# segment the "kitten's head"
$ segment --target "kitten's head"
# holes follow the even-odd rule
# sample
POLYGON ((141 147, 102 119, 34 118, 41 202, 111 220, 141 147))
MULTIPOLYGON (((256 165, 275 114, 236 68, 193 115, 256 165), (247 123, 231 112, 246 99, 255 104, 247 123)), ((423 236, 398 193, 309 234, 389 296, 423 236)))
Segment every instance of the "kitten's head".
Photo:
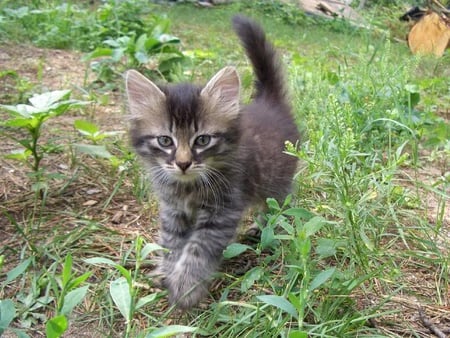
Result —
POLYGON ((240 87, 239 78, 235 69, 231 67, 225 67, 220 71, 202 88, 188 84, 181 84, 164 87, 159 87, 136 71, 131 70, 126 73, 126 90, 130 115, 130 134, 133 145, 148 167, 154 179, 164 183, 179 182, 194 182, 200 180, 207 182, 209 177, 217 176, 220 169, 230 165, 239 140, 239 95, 240 87))

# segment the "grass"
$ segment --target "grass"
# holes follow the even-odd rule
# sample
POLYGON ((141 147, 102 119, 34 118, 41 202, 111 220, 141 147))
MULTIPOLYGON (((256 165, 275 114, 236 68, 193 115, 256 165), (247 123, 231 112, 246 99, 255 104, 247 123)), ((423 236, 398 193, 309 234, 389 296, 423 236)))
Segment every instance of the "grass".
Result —
MULTIPOLYGON (((64 151, 46 152, 40 166, 48 173, 48 193, 43 197, 33 193, 25 165, 2 158, 0 237, 0 331, 21 336, 59 336, 61 315, 68 320, 67 337, 88 333, 101 337, 160 337, 194 330, 193 337, 402 337, 433 336, 423 321, 414 320, 421 311, 440 331, 449 326, 449 281, 449 131, 448 122, 450 77, 448 52, 442 59, 413 58, 404 44, 393 42, 384 26, 371 31, 357 30, 340 21, 318 22, 279 2, 256 2, 252 5, 236 3, 205 10, 188 4, 171 6, 112 1, 96 7, 47 0, 39 3, 46 16, 39 19, 27 17, 36 3, 0 4, 0 37, 7 45, 6 53, 13 55, 31 50, 39 62, 14 64, 5 61, 6 72, 0 78, 7 90, 0 100, 16 106, 44 87, 61 91, 60 81, 51 80, 62 75, 81 85, 72 87, 72 96, 92 103, 86 107, 47 121, 40 136, 45 146, 56 142, 64 151), (167 78, 203 82, 226 64, 238 65, 246 95, 251 91, 252 72, 227 22, 238 11, 259 19, 284 56, 296 119, 305 137, 299 150, 287 148, 301 162, 292 199, 281 205, 269 200, 268 226, 263 230, 260 243, 247 243, 244 238, 224 252, 226 258, 211 287, 211 296, 200 308, 181 315, 168 306, 164 291, 157 288, 148 274, 155 265, 152 245, 157 238, 157 205, 139 163, 130 151, 126 136, 116 131, 124 131, 122 97, 117 91, 120 79, 106 76, 107 86, 98 87, 87 63, 80 62, 73 70, 52 58, 52 49, 44 59, 32 45, 73 49, 91 53, 109 33, 112 38, 143 27, 126 18, 132 12, 144 22, 154 22, 154 15, 164 15, 171 21, 170 33, 180 38, 180 48, 188 57, 171 69, 167 78), (92 122, 83 126, 92 135, 112 135, 93 142, 80 134, 79 119, 92 122), (85 32, 70 35, 69 16, 77 17, 76 27, 85 27, 85 32), (3 313, 15 313, 9 323, 3 313), (26 44, 16 45, 11 42, 18 39, 26 44), (21 5, 30 6, 20 14, 21 5)), ((3 154, 15 148, 0 129, 3 154)), ((376 22, 387 22, 390 18, 382 14, 376 22)))

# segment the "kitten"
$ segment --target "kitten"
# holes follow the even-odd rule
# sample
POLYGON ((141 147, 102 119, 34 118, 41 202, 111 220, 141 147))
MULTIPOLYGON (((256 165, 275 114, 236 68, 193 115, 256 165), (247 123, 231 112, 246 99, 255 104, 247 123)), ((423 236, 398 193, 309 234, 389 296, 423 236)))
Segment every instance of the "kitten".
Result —
POLYGON ((136 71, 131 70, 126 73, 126 89, 130 114, 130 135, 132 144, 148 169, 154 190, 160 201, 160 244, 170 251, 162 259, 159 269, 163 277, 163 285, 169 290, 169 301, 182 309, 188 309, 198 304, 208 291, 208 281, 221 262, 223 251, 234 238, 243 213, 248 207, 256 205, 264 206, 267 197, 273 197, 282 202, 291 189, 291 181, 296 169, 297 162, 295 157, 284 154, 285 141, 296 143, 299 136, 286 95, 282 73, 274 47, 267 41, 261 26, 242 16, 233 17, 234 28, 241 41, 252 64, 256 78, 254 100, 247 106, 240 106, 240 79, 234 67, 225 67, 212 77, 204 87, 187 84, 179 84, 159 87, 136 71))

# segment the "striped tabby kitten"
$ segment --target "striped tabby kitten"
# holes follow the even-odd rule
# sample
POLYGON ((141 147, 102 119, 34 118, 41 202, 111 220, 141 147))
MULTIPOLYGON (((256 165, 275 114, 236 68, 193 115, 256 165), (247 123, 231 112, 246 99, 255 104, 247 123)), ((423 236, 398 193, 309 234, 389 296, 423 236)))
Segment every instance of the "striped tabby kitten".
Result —
POLYGON ((221 262, 223 251, 235 236, 238 225, 244 212, 249 206, 264 205, 266 198, 273 197, 282 201, 290 191, 292 178, 296 169, 296 159, 283 153, 285 140, 295 143, 299 137, 286 96, 283 78, 276 53, 259 25, 242 16, 236 16, 233 20, 234 28, 241 41, 252 64, 256 76, 255 85, 256 89, 253 102, 246 106, 240 105, 240 79, 234 67, 225 67, 212 77, 204 87, 187 84, 158 86, 132 69, 126 73, 126 90, 131 117, 130 135, 133 146, 147 167, 151 177, 153 188, 160 201, 160 243, 170 251, 163 257, 158 270, 163 275, 163 285, 169 290, 169 301, 182 309, 188 309, 196 305, 208 291, 208 281, 221 262))

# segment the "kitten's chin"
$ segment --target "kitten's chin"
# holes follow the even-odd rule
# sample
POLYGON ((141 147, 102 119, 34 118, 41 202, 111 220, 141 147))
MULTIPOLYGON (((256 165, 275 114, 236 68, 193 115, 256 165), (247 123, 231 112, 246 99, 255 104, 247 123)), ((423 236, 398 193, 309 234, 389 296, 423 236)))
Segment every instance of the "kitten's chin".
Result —
POLYGON ((199 179, 199 175, 196 173, 189 173, 191 172, 184 173, 178 172, 171 175, 173 180, 174 180, 181 183, 193 183, 199 179))

